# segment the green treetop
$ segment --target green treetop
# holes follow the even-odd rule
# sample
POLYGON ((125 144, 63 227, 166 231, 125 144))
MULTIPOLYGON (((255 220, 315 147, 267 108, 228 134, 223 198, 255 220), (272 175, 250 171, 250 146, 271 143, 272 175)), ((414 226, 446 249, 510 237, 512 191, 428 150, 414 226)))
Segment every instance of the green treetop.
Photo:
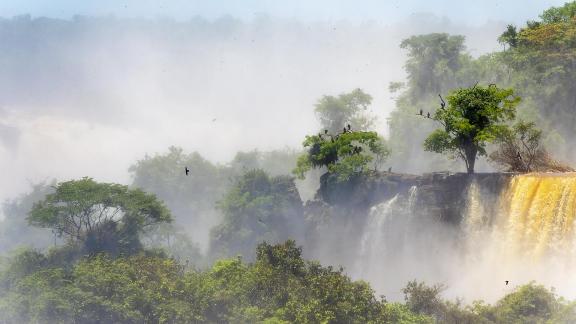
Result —
POLYGON ((514 96, 513 89, 501 89, 493 85, 485 87, 477 86, 455 90, 447 97, 448 105, 437 110, 432 118, 441 124, 443 128, 434 130, 427 138, 424 143, 425 150, 433 152, 449 154, 452 158, 460 158, 465 162, 468 173, 473 173, 476 159, 478 155, 486 155, 485 145, 494 141, 503 130, 507 128, 505 123, 515 118, 516 107, 521 98, 514 96))
POLYGON ((104 251, 111 252, 135 252, 140 246, 138 234, 151 225, 171 221, 171 216, 167 208, 154 195, 146 193, 139 189, 131 189, 123 185, 107 183, 99 183, 90 178, 59 183, 55 188, 55 192, 47 195, 44 200, 35 203, 27 218, 31 225, 52 229, 58 235, 65 238, 71 244, 82 243, 89 254, 104 251))
POLYGON ((329 173, 333 173, 338 175, 338 179, 343 181, 348 179, 352 176, 367 171, 371 162, 382 162, 390 153, 383 141, 376 132, 356 131, 347 131, 337 135, 322 134, 307 136, 303 144, 304 147, 308 148, 308 152, 302 155, 297 162, 297 166, 293 172, 300 178, 304 178, 304 174, 312 168, 317 168, 326 167, 329 173))

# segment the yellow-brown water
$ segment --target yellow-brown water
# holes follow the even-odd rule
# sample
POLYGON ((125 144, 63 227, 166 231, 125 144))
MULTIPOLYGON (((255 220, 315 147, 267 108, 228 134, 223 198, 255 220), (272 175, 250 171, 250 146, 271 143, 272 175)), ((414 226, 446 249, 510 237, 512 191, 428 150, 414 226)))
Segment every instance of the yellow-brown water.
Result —
POLYGON ((465 251, 463 263, 459 265, 451 285, 454 297, 465 295, 470 300, 477 298, 488 300, 496 300, 516 286, 534 281, 549 287, 554 287, 559 294, 571 298, 576 297, 576 240, 575 232, 576 210, 576 173, 548 174, 530 174, 514 176, 498 199, 497 205, 490 207, 485 195, 475 182, 469 187, 467 200, 468 208, 463 226, 465 251), (504 281, 509 281, 511 285, 503 285, 504 281))
POLYGON ((499 221, 506 243, 505 250, 509 257, 517 256, 529 261, 537 262, 546 256, 559 256, 572 258, 574 250, 574 221, 576 214, 576 174, 529 174, 514 176, 502 200, 503 208, 499 221))

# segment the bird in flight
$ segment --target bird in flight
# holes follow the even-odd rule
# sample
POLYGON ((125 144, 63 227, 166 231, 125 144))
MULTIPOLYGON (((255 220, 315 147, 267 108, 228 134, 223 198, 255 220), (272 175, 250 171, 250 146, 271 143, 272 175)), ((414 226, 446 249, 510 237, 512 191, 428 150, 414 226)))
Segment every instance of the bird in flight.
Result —
POLYGON ((507 280, 506 279, 505 284, 508 285, 509 281, 507 280))
POLYGON ((189 173, 189 170, 186 166, 185 169, 185 173, 187 177, 189 173))
POLYGON ((212 122, 214 122, 218 119, 214 118, 213 117, 212 122))

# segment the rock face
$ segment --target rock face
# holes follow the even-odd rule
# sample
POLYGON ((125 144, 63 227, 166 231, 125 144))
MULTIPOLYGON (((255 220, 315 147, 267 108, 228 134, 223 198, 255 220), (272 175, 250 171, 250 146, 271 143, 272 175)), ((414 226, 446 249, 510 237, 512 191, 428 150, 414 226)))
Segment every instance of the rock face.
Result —
POLYGON ((417 210, 425 210, 429 216, 447 222, 458 224, 461 220, 466 203, 468 189, 471 184, 475 183, 486 199, 497 198, 506 187, 514 173, 482 173, 474 174, 441 172, 424 174, 420 176, 407 174, 385 173, 373 173, 365 176, 354 178, 347 182, 338 182, 335 178, 326 174, 321 177, 321 186, 316 197, 328 204, 351 210, 359 211, 366 210, 375 205, 391 198, 398 194, 406 196, 411 187, 416 187, 418 191, 417 210))
MULTIPOLYGON (((407 255, 414 255, 435 246, 441 251, 440 244, 445 241, 458 242, 462 222, 468 214, 468 209, 472 201, 484 209, 486 215, 496 215, 500 195, 507 187, 513 174, 509 173, 487 173, 470 175, 463 173, 434 173, 419 175, 376 172, 339 183, 334 177, 327 175, 321 176, 321 185, 315 200, 307 202, 304 211, 307 222, 306 245, 305 249, 308 258, 319 259, 328 264, 345 265, 351 269, 370 252, 366 245, 389 251, 380 251, 373 255, 381 257, 387 253, 394 256, 394 251, 406 250, 407 255), (381 235, 387 243, 378 243, 371 239, 381 235), (372 236, 368 235, 373 227, 377 227, 372 236)), ((389 257, 388 261, 396 259, 389 257)))

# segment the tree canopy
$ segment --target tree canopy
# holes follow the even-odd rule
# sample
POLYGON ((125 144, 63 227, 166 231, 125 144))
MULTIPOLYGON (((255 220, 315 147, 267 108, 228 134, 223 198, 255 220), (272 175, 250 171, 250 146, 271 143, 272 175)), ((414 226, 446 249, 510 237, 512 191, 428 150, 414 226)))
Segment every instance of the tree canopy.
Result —
POLYGON ((346 131, 336 135, 326 134, 322 134, 307 136, 302 145, 309 150, 298 159, 297 166, 293 172, 300 178, 304 178, 305 173, 313 168, 319 168, 326 167, 329 173, 336 174, 341 181, 347 180, 351 177, 362 173, 368 170, 371 162, 380 163, 386 159, 390 153, 383 140, 376 132, 360 131, 346 131))
POLYGON ((99 183, 90 178, 81 179, 58 183, 53 193, 48 194, 44 199, 34 204, 27 219, 31 225, 52 229, 58 236, 63 237, 71 244, 82 243, 89 253, 105 251, 112 252, 133 252, 139 248, 138 234, 152 225, 171 221, 170 211, 152 194, 146 193, 139 189, 131 189, 126 186, 112 183, 99 183))
POLYGON ((240 176, 217 204, 217 208, 223 215, 223 221, 211 230, 211 238, 210 251, 212 255, 221 256, 231 256, 239 254, 249 258, 253 258, 253 247, 264 240, 270 242, 279 242, 288 239, 303 239, 304 223, 302 207, 302 203, 292 178, 287 176, 281 176, 271 177, 264 171, 260 169, 251 170, 240 176))
POLYGON ((461 158, 465 163, 468 173, 473 173, 477 155, 486 155, 486 144, 494 141, 507 127, 506 122, 514 119, 517 105, 520 100, 514 93, 512 89, 501 89, 494 85, 488 86, 475 86, 468 88, 455 90, 447 97, 448 105, 437 110, 432 118, 441 124, 442 128, 436 130, 424 141, 424 148, 428 151, 439 153, 446 153, 453 157, 461 158))

